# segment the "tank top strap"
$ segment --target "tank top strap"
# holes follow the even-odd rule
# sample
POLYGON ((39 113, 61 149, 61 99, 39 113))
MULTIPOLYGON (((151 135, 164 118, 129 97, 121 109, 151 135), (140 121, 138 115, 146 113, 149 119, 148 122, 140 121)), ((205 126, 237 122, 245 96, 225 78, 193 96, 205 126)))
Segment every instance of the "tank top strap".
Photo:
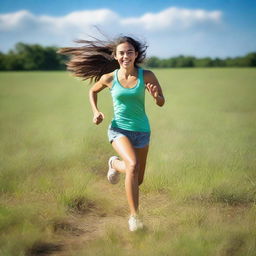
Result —
POLYGON ((140 86, 144 86, 144 70, 143 69, 139 67, 138 70, 138 77, 140 85, 140 86))
POLYGON ((118 70, 117 68, 114 72, 114 82, 117 82, 118 81, 117 74, 118 70))
POLYGON ((111 90, 116 86, 114 85, 118 82, 117 75, 118 69, 114 70, 114 76, 112 84, 112 87, 109 89, 111 90))

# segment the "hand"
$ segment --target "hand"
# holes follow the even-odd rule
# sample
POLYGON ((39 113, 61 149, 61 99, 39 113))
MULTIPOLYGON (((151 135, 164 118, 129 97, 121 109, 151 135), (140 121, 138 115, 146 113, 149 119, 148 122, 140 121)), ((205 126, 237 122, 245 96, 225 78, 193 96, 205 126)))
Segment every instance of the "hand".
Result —
POLYGON ((93 123, 97 125, 101 123, 102 122, 104 118, 104 114, 101 112, 98 112, 94 113, 93 119, 93 123))
POLYGON ((150 83, 148 83, 147 82, 146 87, 149 92, 154 98, 155 99, 158 97, 159 93, 158 88, 157 86, 150 83))

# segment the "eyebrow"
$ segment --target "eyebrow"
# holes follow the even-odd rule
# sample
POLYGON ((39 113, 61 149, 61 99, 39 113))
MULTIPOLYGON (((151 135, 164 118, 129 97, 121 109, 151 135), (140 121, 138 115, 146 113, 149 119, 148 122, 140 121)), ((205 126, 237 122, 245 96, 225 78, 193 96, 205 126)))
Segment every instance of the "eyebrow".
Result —
MULTIPOLYGON (((132 51, 136 51, 133 49, 128 49, 127 52, 132 51)), ((119 52, 124 52, 126 50, 119 50, 119 52)))

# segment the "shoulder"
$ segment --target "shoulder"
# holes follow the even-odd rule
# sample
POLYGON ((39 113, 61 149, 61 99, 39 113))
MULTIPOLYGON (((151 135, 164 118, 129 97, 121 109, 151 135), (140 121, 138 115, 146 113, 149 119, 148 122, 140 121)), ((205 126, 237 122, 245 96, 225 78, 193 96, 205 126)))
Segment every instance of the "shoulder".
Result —
POLYGON ((144 79, 145 83, 151 83, 156 80, 157 80, 157 79, 154 73, 150 70, 145 70, 144 68, 144 79))
POLYGON ((144 76, 152 76, 152 74, 155 74, 150 70, 143 69, 144 73, 144 76))
POLYGON ((100 82, 108 87, 111 87, 112 85, 112 84, 114 77, 114 71, 109 73, 108 73, 101 76, 100 81, 100 82))

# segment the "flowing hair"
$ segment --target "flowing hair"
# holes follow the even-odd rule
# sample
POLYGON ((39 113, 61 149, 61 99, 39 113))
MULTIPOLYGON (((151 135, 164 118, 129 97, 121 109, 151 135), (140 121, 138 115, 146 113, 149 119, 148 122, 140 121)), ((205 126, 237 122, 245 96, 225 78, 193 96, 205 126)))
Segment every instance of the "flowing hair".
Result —
POLYGON ((93 40, 78 40, 74 42, 78 43, 83 45, 79 47, 67 47, 59 49, 58 53, 71 56, 70 60, 66 63, 67 67, 67 70, 71 72, 74 76, 82 78, 82 80, 90 79, 91 83, 92 81, 96 82, 99 81, 102 75, 109 73, 120 67, 116 59, 115 61, 116 48, 118 45, 126 42, 130 43, 138 54, 134 64, 136 68, 137 66, 143 62, 146 56, 146 52, 147 46, 146 44, 127 36, 121 36, 111 41, 105 41, 97 39, 93 40))

